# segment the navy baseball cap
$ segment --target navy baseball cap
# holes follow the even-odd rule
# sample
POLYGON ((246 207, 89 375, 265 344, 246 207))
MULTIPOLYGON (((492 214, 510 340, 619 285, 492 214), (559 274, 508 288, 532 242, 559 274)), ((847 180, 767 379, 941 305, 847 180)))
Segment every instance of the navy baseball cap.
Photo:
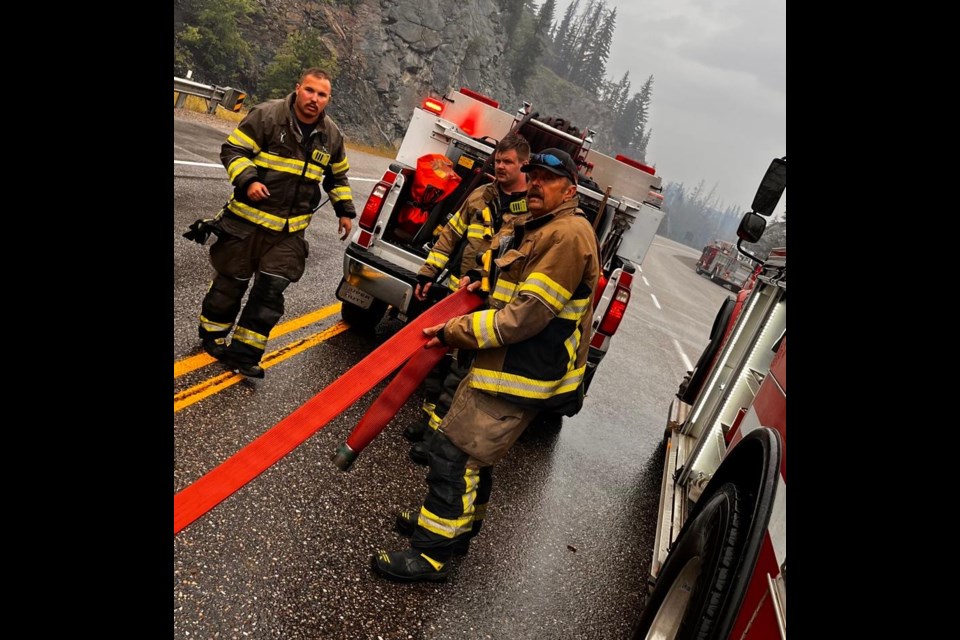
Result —
POLYGON ((523 166, 521 170, 528 173, 534 168, 539 167, 547 170, 555 174, 567 177, 576 185, 578 173, 576 165, 570 155, 565 151, 555 148, 547 148, 538 153, 531 155, 527 164, 523 166))

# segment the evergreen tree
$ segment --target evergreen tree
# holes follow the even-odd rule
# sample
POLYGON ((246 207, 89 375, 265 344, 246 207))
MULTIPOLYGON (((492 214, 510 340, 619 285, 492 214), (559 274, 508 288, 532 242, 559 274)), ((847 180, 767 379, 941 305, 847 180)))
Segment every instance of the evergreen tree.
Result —
POLYGON ((500 0, 500 4, 502 13, 502 24, 509 40, 515 38, 517 29, 520 24, 522 16, 524 15, 525 0, 500 0))
POLYGON ((266 70, 265 75, 258 88, 266 98, 276 98, 283 97, 293 90, 303 70, 312 67, 319 67, 324 69, 334 78, 338 72, 336 58, 329 55, 317 32, 313 30, 295 32, 288 37, 284 44, 280 47, 266 70))
MULTIPOLYGON (((580 73, 580 85, 589 92, 598 93, 606 73, 606 67, 615 28, 617 8, 606 14, 599 24, 600 26, 590 35, 589 46, 585 53, 583 64, 580 73)), ((601 9, 605 6, 602 1, 599 8, 601 9)))
POLYGON ((573 43, 571 29, 579 6, 580 0, 573 0, 567 8, 561 22, 554 31, 552 38, 554 46, 555 58, 548 63, 549 68, 562 77, 564 72, 569 50, 573 43))
POLYGON ((252 77, 253 53, 241 34, 241 28, 251 24, 251 16, 260 11, 253 0, 183 0, 180 4, 182 23, 175 33, 174 50, 174 75, 185 75, 187 70, 192 70, 194 79, 200 82, 239 86, 250 85, 252 77))
POLYGON ((619 82, 615 84, 611 84, 611 90, 609 96, 606 101, 611 110, 618 115, 622 112, 627 103, 630 90, 629 69, 624 74, 619 82))
POLYGON ((530 19, 526 14, 521 21, 522 25, 516 32, 518 37, 513 40, 518 44, 510 57, 511 81, 515 90, 520 93, 525 89, 527 77, 539 62, 548 42, 548 32, 552 21, 555 8, 555 0, 546 0, 536 17, 535 21, 530 19))
POLYGON ((538 19, 538 23, 536 31, 544 38, 549 39, 556 8, 556 0, 546 0, 541 6, 537 15, 538 19))
POLYGON ((605 8, 605 0, 591 0, 577 24, 576 31, 576 43, 570 54, 568 61, 567 73, 564 77, 579 86, 584 87, 586 81, 585 77, 586 73, 585 68, 586 62, 591 56, 592 49, 594 45, 594 38, 601 22, 601 18, 605 8))

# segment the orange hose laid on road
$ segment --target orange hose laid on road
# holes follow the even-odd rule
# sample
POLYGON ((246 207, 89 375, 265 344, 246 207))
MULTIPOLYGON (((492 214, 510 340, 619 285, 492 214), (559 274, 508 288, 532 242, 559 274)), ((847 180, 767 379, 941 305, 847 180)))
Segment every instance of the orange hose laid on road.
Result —
MULTIPOLYGON (((174 533, 179 532, 294 449, 394 371, 407 360, 421 351, 442 353, 444 349, 422 350, 428 339, 421 330, 476 309, 482 302, 481 297, 462 289, 431 307, 301 407, 221 464, 176 494, 174 498, 174 533)), ((436 353, 431 353, 429 359, 415 358, 419 365, 403 369, 408 372, 418 370, 430 359, 438 359, 436 353)), ((419 378, 424 378, 428 367, 419 378)), ((395 381, 397 387, 405 387, 395 381)))

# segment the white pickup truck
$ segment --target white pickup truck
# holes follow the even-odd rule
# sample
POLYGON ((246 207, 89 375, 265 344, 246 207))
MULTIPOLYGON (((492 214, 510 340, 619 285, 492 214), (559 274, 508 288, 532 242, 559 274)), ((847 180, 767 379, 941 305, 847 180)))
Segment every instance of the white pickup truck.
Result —
POLYGON ((395 160, 374 188, 359 216, 344 255, 344 273, 336 295, 342 302, 342 319, 354 329, 371 330, 388 313, 406 322, 434 301, 420 302, 413 296, 417 273, 429 252, 436 228, 446 222, 458 209, 470 191, 488 181, 494 147, 501 138, 515 129, 530 142, 532 153, 551 147, 567 150, 580 167, 579 193, 581 207, 594 225, 600 243, 602 272, 595 303, 594 330, 588 362, 587 386, 604 355, 629 303, 634 275, 645 256, 663 216, 661 182, 654 169, 623 156, 612 158, 590 149, 594 131, 577 129, 559 118, 538 118, 527 102, 513 115, 502 110, 494 100, 463 88, 440 98, 428 98, 415 110, 395 160), (433 207, 423 223, 411 228, 409 218, 400 219, 405 207, 409 207, 418 159, 428 154, 440 154, 451 161, 461 181, 458 187, 433 207))

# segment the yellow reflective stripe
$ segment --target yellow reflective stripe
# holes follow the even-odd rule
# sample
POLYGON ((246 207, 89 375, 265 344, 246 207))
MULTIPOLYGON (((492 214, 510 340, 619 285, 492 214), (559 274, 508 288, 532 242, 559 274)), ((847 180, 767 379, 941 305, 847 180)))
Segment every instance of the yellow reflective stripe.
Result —
POLYGON ((332 202, 337 202, 341 201, 352 200, 352 193, 350 187, 346 186, 342 187, 337 187, 329 191, 328 194, 332 202))
POLYGON ((485 230, 483 226, 476 224, 471 224, 467 229, 467 237, 474 239, 485 239, 485 230))
POLYGON ((428 423, 429 428, 434 429, 432 430, 437 430, 440 425, 443 419, 434 412, 430 412, 430 417, 428 423))
POLYGON ((423 553, 419 554, 433 566, 435 570, 439 571, 443 567, 445 563, 437 561, 423 553))
POLYGON ((492 222, 492 217, 489 205, 482 210, 483 224, 483 235, 491 239, 493 235, 492 222))
POLYGON ((572 300, 556 315, 560 318, 577 321, 587 312, 590 302, 590 298, 582 298, 584 299, 572 300))
POLYGON ((309 225, 313 215, 312 213, 289 218, 283 218, 260 210, 239 201, 233 200, 226 206, 229 210, 244 219, 274 231, 282 231, 286 223, 289 224, 289 231, 292 232, 304 229, 309 225))
POLYGON ((520 397, 535 399, 546 399, 559 394, 575 391, 583 378, 586 366, 584 366, 567 372, 560 380, 545 381, 497 371, 472 368, 471 387, 494 393, 504 393, 520 397))
POLYGON ((528 277, 519 287, 519 293, 526 292, 534 293, 557 312, 562 310, 571 296, 570 292, 553 280, 541 272, 535 272, 528 277))
POLYGON ((426 264, 437 267, 441 269, 446 265, 449 259, 449 256, 439 251, 430 251, 426 260, 426 264))
POLYGON ((289 227, 289 231, 292 232, 298 231, 306 228, 310 224, 313 214, 305 214, 307 215, 293 217, 288 219, 289 227))
POLYGON ((461 534, 469 532, 472 528, 473 515, 472 513, 453 519, 442 518, 431 512, 422 506, 418 518, 418 525, 423 527, 431 532, 446 538, 453 538, 461 534))
POLYGON ((248 168, 255 168, 254 163, 246 157, 240 156, 228 165, 227 172, 228 170, 228 176, 231 182, 241 173, 248 168))
POLYGON ((465 486, 465 492, 462 496, 462 505, 463 515, 471 515, 471 522, 466 531, 472 530, 472 519, 479 481, 479 469, 474 469, 466 468, 463 478, 465 486))
POLYGON ((492 250, 488 249, 482 256, 482 268, 481 287, 481 291, 490 293, 490 277, 492 258, 492 250))
POLYGON ((474 335, 478 343, 478 348, 488 348, 502 346, 498 340, 494 326, 494 319, 496 310, 491 309, 478 312, 472 314, 472 327, 474 335))
POLYGON ((330 165, 331 171, 335 174, 341 174, 346 172, 349 168, 349 164, 346 157, 340 162, 334 163, 330 165))
POLYGON ((452 274, 448 276, 448 287, 451 291, 455 292, 459 289, 459 285, 460 279, 452 274))
POLYGON ((568 356, 568 362, 573 363, 576 361, 576 355, 580 340, 580 332, 579 325, 573 333, 564 343, 568 356))
POLYGON ((236 146, 250 150, 254 153, 260 153, 260 146, 252 139, 244 133, 239 128, 235 128, 228 138, 228 142, 236 146))
POLYGON ((435 411, 436 405, 435 403, 424 400, 421 406, 422 411, 423 411, 429 416, 435 411))
POLYGON ((465 222, 459 212, 450 220, 449 224, 453 230, 457 233, 458 236, 462 236, 467 227, 466 226, 465 222))
POLYGON ((263 335, 242 327, 237 327, 233 335, 233 339, 249 345, 255 348, 263 350, 266 346, 267 340, 267 336, 263 335))
POLYGON ((516 283, 505 281, 498 279, 495 289, 491 294, 494 299, 508 303, 513 300, 516 293, 517 287, 516 283))
POLYGON ((264 212, 244 203, 233 200, 226 206, 229 210, 244 219, 272 230, 277 231, 281 231, 286 223, 286 219, 264 212))
POLYGON ((287 158, 273 154, 266 153, 262 153, 254 158, 254 164, 268 169, 299 176, 304 173, 304 168, 307 168, 304 177, 316 181, 321 181, 323 174, 322 168, 316 166, 297 159, 287 158))
POLYGON ((211 332, 222 331, 227 331, 232 327, 232 323, 219 323, 211 320, 202 315, 200 315, 199 321, 202 328, 207 331, 211 332))

